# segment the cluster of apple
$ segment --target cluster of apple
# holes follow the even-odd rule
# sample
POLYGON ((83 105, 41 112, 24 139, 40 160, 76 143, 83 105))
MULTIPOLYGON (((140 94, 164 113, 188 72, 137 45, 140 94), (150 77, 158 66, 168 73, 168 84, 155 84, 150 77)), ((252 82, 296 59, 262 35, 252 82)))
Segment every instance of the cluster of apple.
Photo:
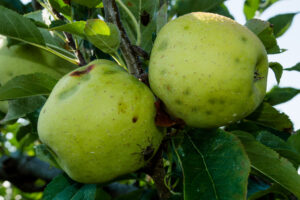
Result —
MULTIPOLYGON (((96 60, 86 66, 78 68, 61 78, 53 90, 41 112, 38 123, 38 130, 41 141, 46 144, 61 167, 70 177, 77 181, 85 183, 96 183, 109 181, 121 175, 135 171, 144 166, 153 156, 157 150, 164 136, 164 130, 156 126, 155 121, 156 110, 155 105, 156 97, 162 100, 166 110, 173 119, 182 119, 188 127, 209 128, 219 127, 239 120, 250 114, 263 100, 266 90, 266 81, 268 69, 268 63, 265 48, 261 42, 250 30, 230 19, 219 15, 199 12, 185 15, 174 20, 165 25, 157 36, 151 55, 149 67, 149 80, 151 89, 121 68, 116 63, 105 60, 96 60)), ((47 68, 40 67, 41 72, 47 68)), ((7 68, 15 66, 4 66, 7 68)))

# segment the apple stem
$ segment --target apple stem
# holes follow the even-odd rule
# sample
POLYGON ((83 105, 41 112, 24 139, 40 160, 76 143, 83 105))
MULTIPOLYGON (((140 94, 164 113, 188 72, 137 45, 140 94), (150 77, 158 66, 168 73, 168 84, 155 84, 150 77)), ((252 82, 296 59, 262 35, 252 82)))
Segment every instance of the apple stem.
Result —
POLYGON ((121 39, 120 49, 123 56, 127 65, 128 70, 130 74, 134 75, 135 77, 140 78, 143 71, 141 65, 141 63, 138 56, 135 52, 133 46, 130 41, 123 26, 121 22, 120 17, 119 11, 115 0, 103 0, 104 9, 105 13, 105 17, 107 21, 112 23, 116 25, 120 31, 121 39))

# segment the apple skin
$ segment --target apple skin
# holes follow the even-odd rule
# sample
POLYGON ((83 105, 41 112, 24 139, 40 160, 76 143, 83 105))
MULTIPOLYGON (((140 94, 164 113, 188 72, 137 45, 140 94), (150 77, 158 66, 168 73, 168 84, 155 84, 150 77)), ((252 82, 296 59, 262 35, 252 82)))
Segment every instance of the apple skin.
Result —
MULTIPOLYGON (((7 42, 6 38, 0 35, 0 85, 4 85, 8 81, 16 76, 34 73, 45 73, 54 78, 58 79, 67 73, 75 69, 76 65, 74 65, 62 59, 57 56, 46 51, 30 45, 16 45, 9 48, 6 46, 7 42)), ((7 113, 8 105, 7 101, 0 101, 0 111, 7 113)))
POLYGON ((174 117, 184 120, 187 125, 192 127, 207 128, 219 127, 236 121, 245 117, 255 110, 262 101, 266 92, 266 88, 268 68, 268 63, 266 51, 258 37, 245 27, 226 17, 211 13, 195 12, 180 17, 166 24, 159 33, 155 41, 150 60, 149 69, 149 79, 151 88, 156 95, 162 100, 169 114, 174 117))
POLYGON ((38 133, 41 141, 49 147, 55 156, 57 161, 64 171, 73 179, 79 182, 86 183, 102 183, 113 179, 121 175, 136 171, 145 165, 148 160, 152 157, 160 145, 163 135, 162 131, 157 128, 154 121, 156 113, 155 104, 155 98, 150 89, 145 85, 129 74, 116 64, 110 61, 104 60, 97 60, 84 67, 79 68, 63 77, 56 85, 43 108, 39 117, 38 124, 38 133))

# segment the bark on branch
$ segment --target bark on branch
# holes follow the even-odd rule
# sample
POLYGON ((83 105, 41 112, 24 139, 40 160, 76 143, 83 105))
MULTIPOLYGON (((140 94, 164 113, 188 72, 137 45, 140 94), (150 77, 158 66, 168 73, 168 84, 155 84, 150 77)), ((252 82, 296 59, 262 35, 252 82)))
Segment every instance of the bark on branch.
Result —
POLYGON ((141 78, 142 70, 140 61, 138 57, 135 53, 134 49, 130 41, 122 24, 120 18, 120 16, 117 5, 115 0, 103 0, 103 2, 105 13, 105 17, 107 21, 116 25, 120 31, 121 39, 120 49, 123 56, 127 65, 128 69, 130 73, 138 78, 141 78))
POLYGON ((7 180, 20 189, 25 192, 34 192, 43 191, 44 186, 39 186, 35 185, 36 180, 39 179, 46 181, 46 183, 50 182, 53 178, 62 172, 58 169, 51 166, 47 163, 42 161, 37 158, 24 155, 14 157, 5 155, 0 158, 0 180, 3 181, 7 180))

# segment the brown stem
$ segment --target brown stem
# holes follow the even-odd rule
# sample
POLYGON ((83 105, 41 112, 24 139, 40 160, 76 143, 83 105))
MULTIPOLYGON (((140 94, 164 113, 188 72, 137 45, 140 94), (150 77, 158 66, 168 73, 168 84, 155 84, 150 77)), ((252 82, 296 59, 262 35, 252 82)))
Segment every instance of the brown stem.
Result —
POLYGON ((120 31, 121 39, 120 49, 123 56, 127 65, 128 69, 130 73, 138 78, 140 78, 140 77, 142 73, 141 63, 137 55, 136 55, 131 43, 121 22, 120 17, 120 16, 117 5, 115 0, 103 0, 104 9, 105 13, 105 17, 107 21, 112 23, 116 25, 120 31))
POLYGON ((145 170, 146 173, 151 176, 155 183, 160 199, 165 200, 169 199, 171 196, 170 190, 166 187, 164 180, 166 174, 163 166, 163 156, 162 158, 163 148, 164 144, 163 143, 154 157, 153 157, 146 167, 145 170))
MULTIPOLYGON (((63 32, 67 40, 68 44, 75 52, 75 54, 79 61, 79 65, 81 66, 86 65, 86 62, 80 50, 78 49, 77 48, 74 40, 72 34, 65 32, 63 32)), ((56 10, 52 8, 54 14, 61 20, 65 20, 65 17, 58 12, 56 10)))

